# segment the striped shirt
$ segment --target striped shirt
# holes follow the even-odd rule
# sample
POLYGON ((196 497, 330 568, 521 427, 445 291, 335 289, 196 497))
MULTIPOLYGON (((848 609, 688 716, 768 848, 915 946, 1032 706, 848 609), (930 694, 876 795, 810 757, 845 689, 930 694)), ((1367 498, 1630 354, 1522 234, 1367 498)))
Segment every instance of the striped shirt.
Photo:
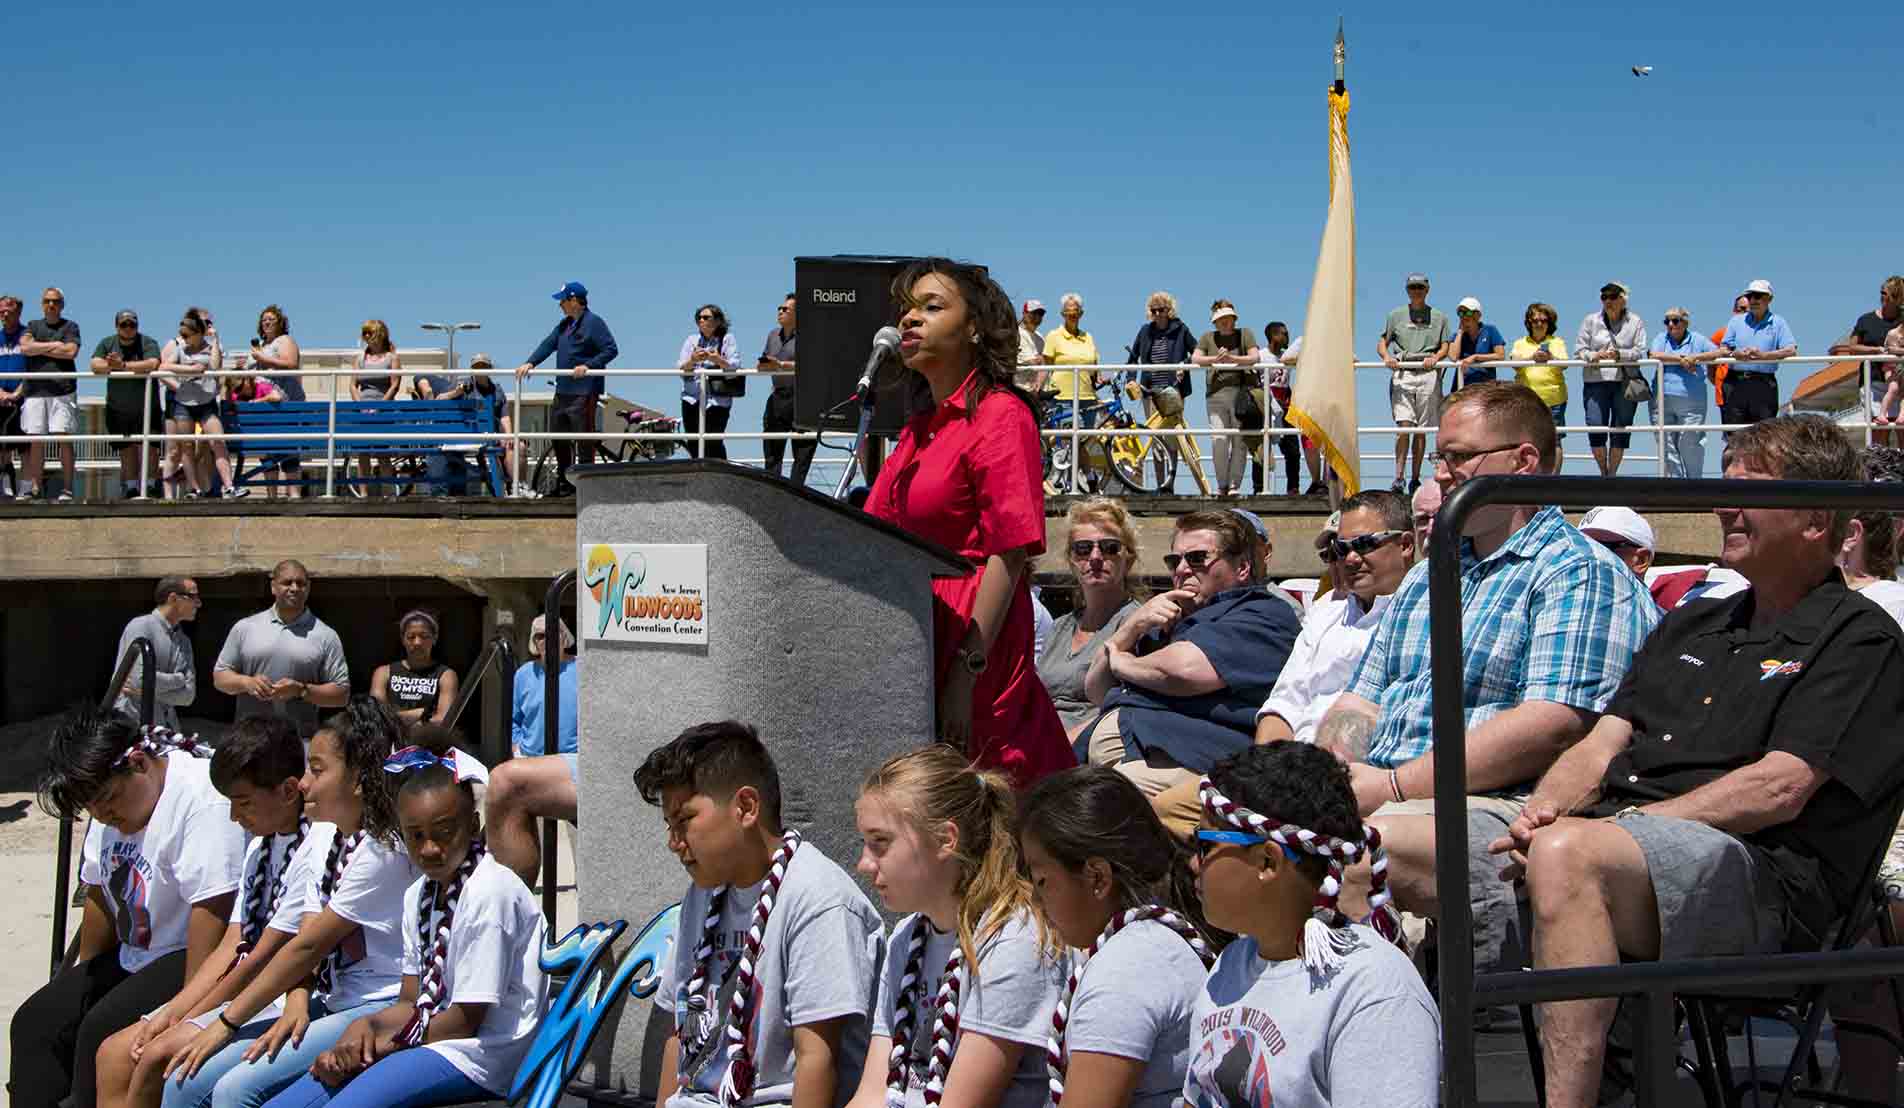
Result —
MULTIPOLYGON (((1597 713, 1611 702, 1635 653, 1660 617, 1641 580, 1606 549, 1586 538, 1553 507, 1545 507, 1487 558, 1476 558, 1470 540, 1461 540, 1464 714, 1468 730, 1528 700, 1550 701, 1597 713)), ((1428 568, 1425 561, 1408 572, 1349 684, 1349 691, 1378 705, 1380 717, 1367 762, 1386 769, 1420 757, 1433 747, 1428 568)))

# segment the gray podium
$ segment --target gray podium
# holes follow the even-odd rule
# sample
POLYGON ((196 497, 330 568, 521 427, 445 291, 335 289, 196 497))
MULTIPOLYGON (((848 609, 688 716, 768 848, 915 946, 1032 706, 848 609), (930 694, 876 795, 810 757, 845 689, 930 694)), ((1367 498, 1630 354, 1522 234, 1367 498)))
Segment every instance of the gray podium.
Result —
MULTIPOLYGON (((753 469, 721 461, 591 465, 577 468, 578 602, 586 599, 590 555, 635 544, 705 546, 704 641, 615 641, 598 637, 596 625, 579 626, 579 920, 628 920, 631 932, 686 891, 688 877, 665 845, 663 819, 635 792, 631 776, 649 752, 694 723, 734 717, 757 726, 782 772, 784 818, 850 871, 859 853, 852 802, 865 774, 885 759, 930 741, 933 720, 931 578, 968 572, 966 560, 830 498, 753 469)), ((574 1093, 622 1103, 654 1096, 659 1046, 669 1029, 649 1001, 632 1000, 609 1020, 579 1077, 574 1093)), ((662 623, 682 624, 691 604, 661 609, 662 623)), ((648 552, 649 590, 656 587, 657 551, 648 552)), ((649 600, 635 600, 625 610, 653 615, 649 600)))

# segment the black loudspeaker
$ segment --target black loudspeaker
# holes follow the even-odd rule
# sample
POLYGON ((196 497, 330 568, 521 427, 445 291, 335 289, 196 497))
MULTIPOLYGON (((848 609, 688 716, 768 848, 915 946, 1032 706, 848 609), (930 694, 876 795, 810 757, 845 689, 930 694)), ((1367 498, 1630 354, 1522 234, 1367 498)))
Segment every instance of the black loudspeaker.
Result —
MULTIPOLYGON (((891 293, 892 282, 912 258, 836 254, 836 256, 796 258, 796 427, 851 432, 857 427, 860 404, 849 403, 872 348, 873 337, 881 327, 896 324, 900 308, 891 293)), ((880 388, 871 431, 893 436, 905 423, 912 392, 909 383, 880 388)), ((891 368, 881 374, 890 378, 891 368)))

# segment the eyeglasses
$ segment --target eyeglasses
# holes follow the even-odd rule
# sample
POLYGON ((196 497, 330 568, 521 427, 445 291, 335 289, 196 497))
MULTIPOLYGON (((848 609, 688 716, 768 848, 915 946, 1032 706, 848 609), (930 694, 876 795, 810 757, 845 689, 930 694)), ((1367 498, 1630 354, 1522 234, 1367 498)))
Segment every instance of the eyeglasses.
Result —
POLYGON ((1212 562, 1218 559, 1219 555, 1216 551, 1206 550, 1193 550, 1180 553, 1165 554, 1162 559, 1167 569, 1174 573, 1180 565, 1187 565, 1192 572, 1201 572, 1212 562))
POLYGON ((1489 454, 1517 449, 1525 443, 1515 443, 1474 451, 1452 450, 1438 450, 1428 454, 1427 459, 1430 464, 1438 467, 1445 465, 1450 472, 1460 469, 1471 461, 1489 454))
POLYGON ((196 591, 187 592, 183 591, 179 591, 172 594, 175 596, 182 597, 196 602, 201 600, 201 594, 196 591))
POLYGON ((1073 559, 1082 560, 1089 558, 1094 548, 1107 558, 1115 558, 1121 553, 1123 546, 1121 540, 1114 538, 1101 538, 1095 540, 1089 539, 1075 540, 1070 543, 1070 552, 1073 559))
MULTIPOLYGON (((1194 848, 1199 863, 1205 861, 1210 844, 1247 846, 1269 843, 1269 839, 1265 836, 1238 831, 1198 829, 1194 836, 1194 848)), ((1301 861, 1301 855, 1289 846, 1278 844, 1287 859, 1295 863, 1301 861)))
POLYGON ((1391 529, 1361 535, 1349 540, 1336 539, 1331 541, 1329 548, 1337 559, 1345 558, 1351 551, 1359 556, 1365 556, 1389 542, 1410 532, 1391 529))

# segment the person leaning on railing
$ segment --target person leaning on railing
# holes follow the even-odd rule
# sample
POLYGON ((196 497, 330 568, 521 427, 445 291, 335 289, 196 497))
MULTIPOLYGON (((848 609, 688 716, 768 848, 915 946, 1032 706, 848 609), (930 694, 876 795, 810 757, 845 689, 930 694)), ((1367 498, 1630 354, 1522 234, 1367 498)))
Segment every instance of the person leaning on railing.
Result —
POLYGON ((1771 282, 1757 278, 1749 283, 1743 295, 1748 306, 1745 313, 1732 317, 1719 344, 1736 360, 1728 373, 1726 399, 1721 408, 1723 423, 1754 423, 1774 416, 1778 408, 1777 361, 1797 355, 1797 340, 1785 319, 1769 310, 1774 296, 1771 282))
MULTIPOLYGON (((1875 311, 1868 311, 1859 316, 1843 339, 1829 348, 1831 356, 1887 354, 1886 339, 1904 317, 1904 276, 1894 275, 1885 280, 1880 289, 1880 305, 1875 311)), ((1899 368, 1896 362, 1867 362, 1863 368, 1868 392, 1868 414, 1874 424, 1894 424, 1898 422, 1897 391, 1894 387, 1899 379, 1899 368)), ((1895 443, 1895 431, 1883 431, 1876 434, 1895 443)))
MULTIPOLYGON (((1139 371, 1137 382, 1150 428, 1170 431, 1158 436, 1171 452, 1188 465, 1199 491, 1206 496, 1212 491, 1201 467, 1200 450, 1194 438, 1179 430, 1188 427, 1183 415, 1183 400, 1194 391, 1189 370, 1167 368, 1139 371)), ((1129 362, 1140 365, 1179 366, 1189 362, 1197 340, 1178 316, 1177 299, 1166 291, 1156 291, 1147 300, 1148 321, 1140 326, 1128 352, 1129 362)), ((1156 463, 1160 475, 1166 463, 1160 458, 1156 463)))
MULTIPOLYGON (((10 375, 24 371, 25 355, 19 349, 27 331, 20 318, 23 305, 18 296, 0 294, 0 437, 21 435, 20 413, 25 391, 25 380, 10 375)), ((18 451, 13 443, 0 442, 0 499, 12 499, 16 493, 14 459, 18 451)))
MULTIPOLYGON (((257 336, 245 361, 245 368, 267 380, 282 400, 301 402, 307 398, 303 378, 294 374, 301 366, 301 352, 297 343, 290 335, 290 324, 282 309, 273 303, 261 311, 257 323, 257 336)), ((267 484, 267 497, 276 498, 281 487, 285 496, 295 499, 303 496, 301 461, 298 453, 290 453, 275 466, 286 485, 267 484)))
POLYGON ((1704 431, 1673 430, 1679 426, 1704 424, 1707 412, 1706 395, 1706 365, 1719 357, 1718 348, 1690 326, 1690 310, 1679 306, 1669 308, 1663 318, 1664 331, 1653 338, 1651 354, 1660 361, 1658 379, 1664 423, 1668 429, 1664 437, 1666 476, 1700 478, 1704 473, 1704 431))
POLYGON ((126 308, 115 315, 115 332, 99 341, 88 364, 94 374, 111 375, 106 383, 106 421, 109 432, 121 436, 111 444, 118 455, 122 499, 133 499, 140 495, 141 469, 146 469, 152 487, 145 489, 146 495, 156 496, 160 464, 158 443, 134 439, 142 433, 161 433, 166 425, 162 387, 147 378, 160 367, 160 350, 157 342, 140 330, 137 313, 126 308), (116 376, 128 372, 132 377, 116 376))
MULTIPOLYGON (((180 320, 176 337, 165 344, 160 355, 160 372, 172 387, 172 405, 164 428, 168 435, 188 435, 202 430, 205 434, 222 435, 225 428, 219 412, 219 379, 209 375, 222 369, 221 350, 210 340, 204 320, 189 309, 180 320)), ((175 498, 182 493, 195 499, 209 492, 208 476, 197 463, 195 444, 174 438, 168 450, 164 473, 167 496, 175 498)), ((225 498, 245 497, 249 490, 236 487, 227 443, 221 438, 210 442, 210 452, 225 498)))
MULTIPOLYGON (((607 368, 620 353, 606 322, 588 308, 588 289, 579 281, 569 281, 551 295, 561 308, 563 317, 516 372, 519 383, 553 353, 557 369, 568 372, 555 378, 555 399, 549 411, 548 429, 553 433, 569 432, 594 433, 597 402, 605 391, 605 378, 586 373, 591 368, 607 368)), ((556 496, 574 495, 566 475, 575 453, 575 444, 565 437, 552 440, 557 466, 556 496)), ((584 462, 593 460, 596 448, 592 439, 580 442, 584 462)))
MULTIPOLYGON (((1260 348, 1253 330, 1237 327, 1238 313, 1232 302, 1220 298, 1211 305, 1213 329, 1200 337, 1192 359, 1196 365, 1208 367, 1246 367, 1214 369, 1206 378, 1206 409, 1212 431, 1240 429, 1238 409, 1250 387, 1261 378, 1253 369, 1260 357, 1260 348)), ((1212 435, 1212 462, 1219 496, 1232 496, 1241 484, 1248 452, 1242 441, 1220 434, 1212 435)))
MULTIPOLYGON (((354 360, 355 375, 350 389, 356 400, 367 402, 393 401, 396 397, 402 381, 401 360, 393 345, 387 324, 378 318, 363 323, 360 332, 362 347, 354 360)), ((382 494, 395 474, 394 460, 389 457, 366 454, 358 458, 359 475, 363 482, 364 496, 374 498, 382 494)))
MULTIPOLYGON (((1556 308, 1544 302, 1533 302, 1526 308, 1523 321, 1526 333, 1511 345, 1508 356, 1511 361, 1540 363, 1532 366, 1516 366, 1515 373, 1517 382, 1533 390, 1548 407, 1556 426, 1565 424, 1568 393, 1564 367, 1548 363, 1566 361, 1568 352, 1565 342, 1556 333, 1558 318, 1556 308)), ((1564 433, 1557 433, 1557 441, 1564 440, 1564 433)))
POLYGON ((1615 476, 1630 443, 1630 432, 1623 430, 1633 424, 1638 402, 1627 397, 1626 382, 1640 373, 1631 363, 1647 356, 1647 334, 1639 317, 1628 309, 1629 287, 1621 281, 1609 281, 1600 288, 1601 309, 1587 315, 1580 325, 1575 346, 1576 356, 1588 364, 1582 369, 1584 417, 1587 424, 1616 430, 1588 432, 1590 447, 1602 475, 1615 476))
MULTIPOLYGON (((744 392, 745 379, 729 376, 741 367, 738 340, 731 334, 727 318, 718 304, 702 304, 695 312, 696 331, 683 341, 677 364, 682 376, 681 407, 685 445, 691 458, 703 454, 697 433, 720 435, 726 431, 734 399, 744 392)), ((710 459, 727 459, 725 440, 716 438, 705 440, 705 456, 710 459)))
MULTIPOLYGON (((23 433, 35 438, 29 446, 23 497, 35 500, 44 494, 46 435, 71 435, 78 430, 77 382, 74 378, 27 379, 22 414, 23 433)), ((47 287, 42 294, 43 318, 28 322, 26 336, 20 343, 27 373, 74 373, 81 339, 78 323, 64 317, 65 296, 58 287, 47 287)), ((76 450, 70 438, 59 441, 64 484, 58 499, 69 502, 76 496, 76 450)))

